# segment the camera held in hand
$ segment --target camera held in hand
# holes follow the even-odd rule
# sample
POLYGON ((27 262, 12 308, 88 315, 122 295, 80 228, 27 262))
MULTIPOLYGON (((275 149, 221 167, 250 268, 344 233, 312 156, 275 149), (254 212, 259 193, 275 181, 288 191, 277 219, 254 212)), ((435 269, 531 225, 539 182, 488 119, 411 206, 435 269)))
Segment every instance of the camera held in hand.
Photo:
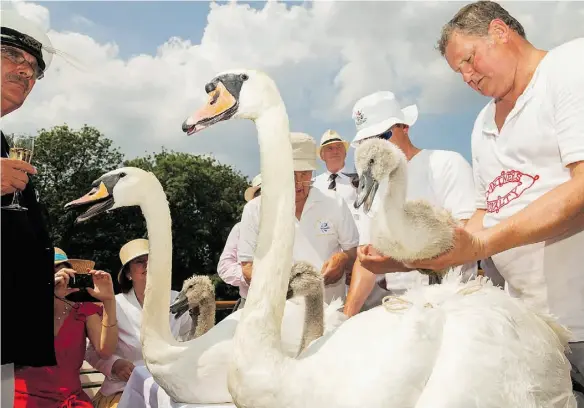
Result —
POLYGON ((93 279, 91 274, 83 273, 75 273, 74 276, 70 277, 68 284, 68 288, 76 288, 81 289, 88 288, 92 288, 94 287, 93 283, 93 279))

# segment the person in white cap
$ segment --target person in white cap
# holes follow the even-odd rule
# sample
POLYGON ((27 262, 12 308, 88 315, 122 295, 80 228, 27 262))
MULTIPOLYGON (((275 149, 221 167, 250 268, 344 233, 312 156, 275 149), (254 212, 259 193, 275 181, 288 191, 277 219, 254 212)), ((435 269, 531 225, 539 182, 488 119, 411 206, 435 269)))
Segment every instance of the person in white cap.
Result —
MULTIPOLYGON (((2 406, 11 406, 14 393, 13 366, 51 366, 56 364, 53 329, 53 295, 54 291, 53 246, 45 225, 33 187, 29 181, 28 174, 36 174, 36 168, 23 161, 9 158, 10 148, 2 132, 0 172, 2 209, 1 226, 2 235, 1 280, 1 319, 2 406), (6 208, 12 202, 13 194, 17 190, 22 192, 20 204, 28 211, 17 211, 6 208), (35 324, 31 325, 29 320, 22 316, 35 316, 35 324), (22 290, 26 292, 28 301, 21 301, 22 290), (14 304, 19 304, 19 313, 14 313, 14 304)), ((54 51, 45 31, 13 10, 2 10, 0 39, 1 57, 1 108, 0 113, 2 117, 18 109, 24 102, 37 81, 41 78, 49 65, 54 51)))
MULTIPOLYGON (((244 307, 249 287, 249 283, 244 277, 241 264, 238 259, 237 252, 240 230, 240 221, 233 226, 228 236, 217 266, 217 272, 220 278, 226 283, 230 285, 239 287, 240 298, 233 310, 234 311, 244 307)), ((261 194, 261 173, 253 178, 251 186, 247 188, 244 194, 244 198, 247 203, 261 194)))
POLYGON ((326 167, 326 171, 314 178, 313 186, 322 190, 332 190, 337 192, 344 198, 348 205, 350 210, 354 210, 353 204, 356 198, 356 188, 358 184, 358 178, 356 173, 350 173, 345 170, 345 161, 349 145, 347 141, 343 140, 339 134, 333 130, 328 130, 322 135, 320 144, 316 152, 325 163, 326 167))
MULTIPOLYGON (((408 158, 408 173, 407 200, 424 199, 436 206, 442 207, 450 211, 456 219, 466 223, 474 211, 473 189, 474 185, 471 166, 458 152, 420 149, 413 144, 409 136, 409 128, 417 121, 418 111, 416 104, 402 109, 392 92, 384 91, 368 95, 358 100, 352 110, 357 132, 352 144, 356 145, 365 139, 376 137, 384 139, 400 148, 408 158)), ((387 257, 380 256, 369 244, 370 223, 375 221, 375 209, 369 214, 359 218, 360 246, 345 307, 345 313, 350 316, 359 312, 375 284, 376 278, 375 274, 385 274, 386 288, 392 294, 401 294, 417 281, 428 282, 428 277, 387 257)), ((467 278, 476 274, 477 263, 473 262, 460 268, 467 278)))
MULTIPOLYGON (((112 408, 117 406, 127 382, 135 366, 144 365, 140 337, 140 333, 144 300, 146 295, 145 291, 148 273, 147 269, 149 253, 149 244, 147 239, 140 238, 130 241, 123 245, 119 252, 121 264, 117 277, 122 292, 115 296, 118 325, 118 341, 116 350, 110 358, 101 358, 91 343, 85 353, 85 359, 94 367, 105 375, 105 380, 92 401, 95 408, 112 408)), ((170 328, 173 336, 181 341, 187 339, 192 325, 192 320, 188 312, 177 318, 169 311, 170 328)), ((171 290, 170 303, 174 302, 178 295, 177 291, 171 290)))
MULTIPOLYGON (((345 278, 345 268, 350 268, 354 260, 359 237, 355 222, 344 199, 331 190, 324 192, 315 188, 311 188, 313 172, 316 168, 316 145, 312 137, 304 133, 291 132, 295 181, 296 227, 293 257, 295 261, 307 261, 323 272, 325 286, 325 303, 337 298, 345 298, 346 291, 345 278)), ((243 210, 238 247, 238 257, 242 265, 245 278, 250 282, 252 278, 252 265, 258 237, 261 196, 247 203, 243 210)))

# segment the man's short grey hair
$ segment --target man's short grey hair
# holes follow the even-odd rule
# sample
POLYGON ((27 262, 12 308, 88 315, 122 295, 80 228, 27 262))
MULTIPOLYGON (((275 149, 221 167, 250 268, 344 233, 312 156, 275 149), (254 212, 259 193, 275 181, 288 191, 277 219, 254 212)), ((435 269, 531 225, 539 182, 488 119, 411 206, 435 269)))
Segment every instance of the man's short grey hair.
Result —
POLYGON ((487 35, 489 25, 493 20, 498 19, 502 21, 514 31, 522 37, 526 38, 525 32, 523 26, 502 7, 499 3, 492 1, 478 1, 467 5, 460 9, 456 14, 442 29, 441 36, 438 42, 438 48, 443 57, 446 51, 447 46, 453 33, 458 32, 465 35, 470 35, 482 37, 487 35))

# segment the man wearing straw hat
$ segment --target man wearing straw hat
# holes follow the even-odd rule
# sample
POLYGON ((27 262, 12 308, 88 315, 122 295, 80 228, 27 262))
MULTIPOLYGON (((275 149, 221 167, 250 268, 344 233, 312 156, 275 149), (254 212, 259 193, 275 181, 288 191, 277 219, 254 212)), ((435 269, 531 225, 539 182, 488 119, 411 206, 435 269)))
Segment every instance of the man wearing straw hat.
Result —
MULTIPOLYGON (((53 294, 54 288, 53 245, 47 232, 33 188, 28 179, 28 174, 36 174, 36 169, 24 161, 9 158, 9 146, 2 132, 1 160, 2 230, 1 287, 1 322, 2 406, 12 407, 14 392, 14 366, 50 366, 56 364, 53 330, 53 294), (21 203, 28 211, 17 211, 4 208, 12 202, 13 195, 16 190, 22 191, 21 203), (35 316, 35 324, 31 324, 24 316, 35 316), (19 302, 22 291, 26 291, 27 299, 19 302), (15 314, 14 305, 18 303, 19 311, 15 314)), ((44 30, 15 11, 6 9, 2 11, 0 43, 2 59, 1 66, 1 117, 18 109, 24 102, 37 81, 42 78, 51 61, 54 50, 44 30)))
MULTIPOLYGON (((244 306, 249 288, 249 281, 247 281, 243 273, 241 264, 238 259, 237 254, 237 248, 240 232, 240 221, 234 225, 227 238, 224 249, 220 257, 217 267, 217 271, 220 278, 226 283, 230 285, 239 287, 240 298, 232 311, 236 311, 244 306)), ((247 203, 261 194, 261 173, 253 178, 251 186, 247 188, 244 194, 244 198, 247 203)))
MULTIPOLYGON (((311 188, 313 172, 316 168, 316 144, 311 136, 304 133, 292 132, 290 136, 292 144, 295 185, 296 226, 293 259, 299 261, 307 261, 321 271, 324 277, 325 289, 324 301, 328 303, 335 298, 345 298, 346 289, 344 276, 346 267, 350 267, 354 260, 359 237, 355 222, 344 199, 332 191, 322 191, 316 188, 311 188)), ((253 257, 258 238, 261 195, 247 203, 243 210, 238 247, 238 258, 242 265, 243 273, 247 280, 251 280, 253 257)))
MULTIPOLYGON (((413 144, 409 136, 409 129, 417 120, 418 110, 416 105, 411 105, 402 109, 393 92, 384 91, 371 94, 360 99, 354 106, 353 115, 357 133, 352 143, 355 147, 363 140, 374 137, 384 139, 400 148, 404 153, 408 161, 408 173, 407 200, 424 199, 434 205, 449 210, 456 219, 466 223, 474 211, 473 191, 474 185, 471 166, 460 154, 450 151, 420 149, 413 144)), ((359 219, 360 231, 360 246, 351 284, 345 305, 345 313, 350 316, 358 313, 375 284, 376 278, 375 274, 385 274, 386 288, 393 293, 402 293, 417 281, 428 281, 428 277, 387 257, 380 256, 369 244, 370 223, 374 221, 379 202, 378 198, 374 201, 372 211, 359 219)), ((473 262, 459 268, 467 278, 476 274, 477 264, 473 262)))
POLYGON ((319 157, 325 162, 326 168, 325 172, 314 178, 314 182, 313 186, 322 190, 334 190, 344 198, 352 212, 356 212, 353 205, 356 198, 356 188, 358 184, 358 179, 356 174, 348 173, 344 171, 347 152, 349 147, 349 143, 341 138, 337 132, 329 129, 322 135, 320 144, 317 150, 319 157))

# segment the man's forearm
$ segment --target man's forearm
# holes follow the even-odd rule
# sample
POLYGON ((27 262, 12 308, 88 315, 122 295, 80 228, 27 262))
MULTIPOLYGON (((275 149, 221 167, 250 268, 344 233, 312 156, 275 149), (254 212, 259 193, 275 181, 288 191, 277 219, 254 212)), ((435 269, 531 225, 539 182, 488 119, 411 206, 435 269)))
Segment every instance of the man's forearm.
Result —
POLYGON ((346 265, 347 266, 352 266, 356 259, 357 255, 357 247, 353 248, 343 251, 346 255, 347 253, 348 259, 346 265))
POLYGON ((580 174, 575 175, 572 179, 558 186, 530 204, 526 208, 491 228, 481 231, 477 235, 485 240, 487 257, 515 247, 543 241, 571 232, 584 225, 584 167, 580 165, 580 174))
POLYGON ((249 285, 251 281, 253 265, 253 262, 241 262, 242 271, 243 277, 244 282, 248 284, 249 285))
POLYGON ((363 267, 358 260, 356 260, 353 267, 351 282, 349 288, 344 308, 344 312, 347 316, 351 317, 359 312, 373 289, 376 281, 376 275, 363 267))

